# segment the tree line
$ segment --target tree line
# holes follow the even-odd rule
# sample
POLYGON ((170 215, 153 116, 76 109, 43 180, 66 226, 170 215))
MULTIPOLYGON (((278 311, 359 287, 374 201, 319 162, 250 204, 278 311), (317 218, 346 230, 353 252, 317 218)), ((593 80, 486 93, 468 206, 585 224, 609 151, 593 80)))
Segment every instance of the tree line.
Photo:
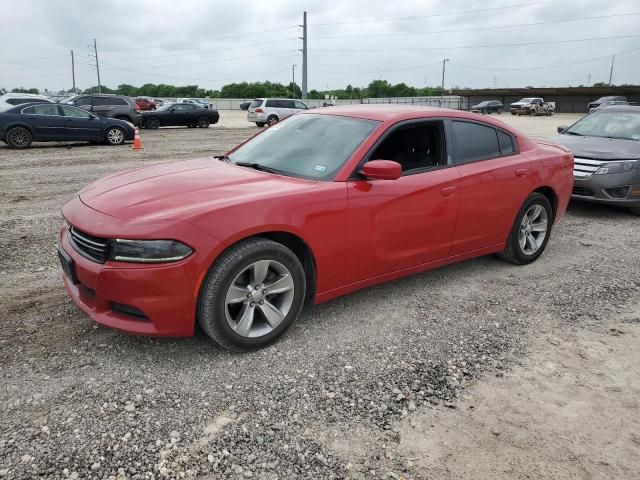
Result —
MULTIPOLYGON (((110 93, 138 97, 142 96, 150 97, 178 98, 182 97, 191 98, 247 98, 270 97, 290 97, 301 98, 301 90, 299 85, 292 82, 285 84, 268 81, 262 82, 247 82, 233 83, 222 86, 219 90, 204 89, 196 85, 177 86, 165 84, 145 84, 139 87, 127 84, 121 84, 115 88, 101 87, 102 93, 110 93)), ((417 88, 404 83, 392 84, 385 80, 374 80, 365 87, 355 87, 348 85, 342 89, 320 90, 313 89, 308 92, 308 99, 324 99, 329 96, 339 99, 354 99, 384 97, 402 97, 442 95, 442 89, 438 87, 417 88)), ((42 92, 35 88, 25 88, 21 87, 10 90, 15 93, 53 93, 46 90, 42 92)), ((76 93, 98 93, 98 87, 94 86, 76 93)), ((72 95, 71 89, 65 92, 72 95)), ((0 94, 6 91, 0 88, 0 94)))

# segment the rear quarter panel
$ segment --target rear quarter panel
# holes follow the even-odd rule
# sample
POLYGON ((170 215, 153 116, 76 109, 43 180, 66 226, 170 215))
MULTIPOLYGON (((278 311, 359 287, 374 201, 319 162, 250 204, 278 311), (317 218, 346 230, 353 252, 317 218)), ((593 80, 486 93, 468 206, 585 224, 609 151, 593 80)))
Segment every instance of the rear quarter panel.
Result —
POLYGON ((539 140, 535 140, 536 147, 526 151, 525 155, 529 158, 540 162, 539 183, 539 187, 547 186, 553 189, 557 198, 557 203, 556 214, 554 220, 556 223, 565 213, 569 203, 574 181, 573 176, 574 158, 571 152, 566 148, 548 141, 539 140))

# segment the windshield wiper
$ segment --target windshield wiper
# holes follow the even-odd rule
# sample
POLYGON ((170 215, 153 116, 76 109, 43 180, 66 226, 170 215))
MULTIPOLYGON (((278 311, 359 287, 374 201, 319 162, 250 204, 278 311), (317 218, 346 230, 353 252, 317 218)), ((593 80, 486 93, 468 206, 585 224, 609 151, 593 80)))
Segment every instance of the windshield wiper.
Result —
POLYGON ((231 160, 228 156, 224 155, 217 155, 212 158, 214 158, 218 160, 223 161, 229 163, 231 162, 231 160))
POLYGON ((235 162, 235 165, 252 168, 256 170, 271 173, 283 175, 287 176, 287 173, 281 170, 271 167, 263 165, 258 163, 246 162, 235 162))
POLYGON ((572 131, 567 130, 563 132, 565 134, 579 136, 586 136, 572 131))

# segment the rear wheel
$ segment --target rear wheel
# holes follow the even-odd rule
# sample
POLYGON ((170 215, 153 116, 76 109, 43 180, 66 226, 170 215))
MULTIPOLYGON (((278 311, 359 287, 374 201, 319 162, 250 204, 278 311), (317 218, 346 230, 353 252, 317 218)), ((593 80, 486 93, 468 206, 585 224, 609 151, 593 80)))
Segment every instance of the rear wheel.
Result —
POLYGON ((156 117, 151 117, 149 118, 144 121, 145 128, 154 129, 158 129, 160 126, 160 120, 156 117))
POLYGON ((31 132, 27 129, 23 127, 13 127, 7 134, 6 141, 9 146, 13 148, 20 149, 27 148, 31 145, 32 141, 32 136, 31 132))
POLYGON ((265 122, 256 122, 256 124, 257 126, 262 128, 263 127, 265 126, 265 122))
POLYGON ((498 115, 499 114, 502 114, 503 113, 503 109, 501 108, 497 110, 498 115))
POLYGON ((124 143, 125 137, 125 132, 121 128, 117 127, 109 127, 105 133, 105 137, 108 144, 113 145, 120 145, 124 143))
POLYGON ((276 124, 279 120, 277 116, 275 115, 270 115, 267 119, 267 125, 272 126, 276 124))
POLYGON ((201 289, 198 306, 198 321, 205 333, 222 346, 234 350, 249 350, 263 347, 280 337, 296 320, 302 308, 306 292, 305 271, 294 253, 282 244, 263 238, 257 237, 238 243, 221 256, 210 270, 201 289))
POLYGON ((524 203, 517 216, 506 243, 505 249, 498 255, 503 259, 512 263, 522 265, 535 261, 545 249, 550 236, 553 219, 553 211, 548 198, 539 193, 532 193, 524 203))
POLYGON ((210 125, 210 120, 209 118, 205 116, 202 116, 198 118, 197 122, 197 126, 200 128, 208 128, 210 125))
POLYGON ((481 108, 481 114, 487 114, 487 110, 483 108, 482 110, 481 108))

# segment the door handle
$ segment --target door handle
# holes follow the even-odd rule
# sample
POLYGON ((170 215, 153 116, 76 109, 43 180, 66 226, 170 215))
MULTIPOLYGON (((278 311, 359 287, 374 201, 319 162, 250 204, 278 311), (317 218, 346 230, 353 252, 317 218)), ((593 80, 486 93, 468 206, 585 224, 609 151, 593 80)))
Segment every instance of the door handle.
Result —
POLYGON ((447 187, 440 190, 443 197, 449 197, 455 194, 456 190, 456 187, 447 187))
POLYGON ((517 169, 515 172, 516 176, 521 177, 526 177, 529 173, 529 169, 524 168, 522 169, 517 169))

